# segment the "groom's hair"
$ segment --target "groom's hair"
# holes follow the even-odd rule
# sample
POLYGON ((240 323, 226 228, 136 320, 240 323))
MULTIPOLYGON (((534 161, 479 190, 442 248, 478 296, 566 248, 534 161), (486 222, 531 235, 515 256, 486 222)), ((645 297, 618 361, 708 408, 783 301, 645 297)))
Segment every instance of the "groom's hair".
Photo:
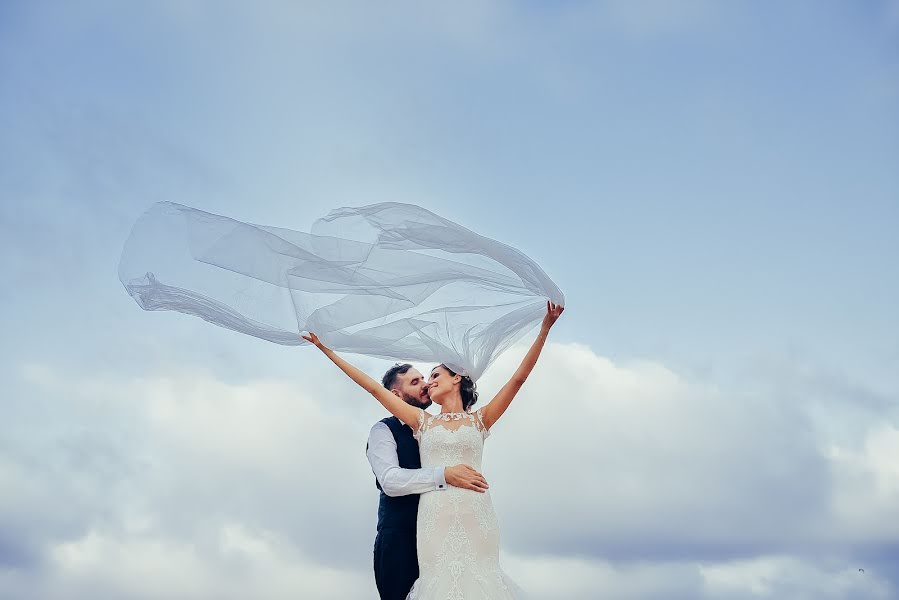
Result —
POLYGON ((403 364, 397 363, 386 372, 382 379, 382 384, 386 389, 391 390, 396 385, 399 375, 405 374, 413 365, 406 363, 403 364))

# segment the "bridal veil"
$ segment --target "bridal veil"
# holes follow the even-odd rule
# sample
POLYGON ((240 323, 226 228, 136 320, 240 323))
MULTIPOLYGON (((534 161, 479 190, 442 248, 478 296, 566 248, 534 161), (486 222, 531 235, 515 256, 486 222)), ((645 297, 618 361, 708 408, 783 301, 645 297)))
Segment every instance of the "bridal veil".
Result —
POLYGON ((451 368, 477 379, 499 354, 540 321, 546 310, 546 300, 564 304, 562 292, 535 262, 521 252, 414 205, 395 203, 336 209, 314 223, 310 233, 248 223, 168 202, 159 202, 139 218, 125 244, 119 266, 119 278, 129 293, 144 310, 172 310, 197 316, 217 325, 284 345, 304 345, 299 332, 314 331, 324 343, 335 350, 383 358, 447 364, 451 368))

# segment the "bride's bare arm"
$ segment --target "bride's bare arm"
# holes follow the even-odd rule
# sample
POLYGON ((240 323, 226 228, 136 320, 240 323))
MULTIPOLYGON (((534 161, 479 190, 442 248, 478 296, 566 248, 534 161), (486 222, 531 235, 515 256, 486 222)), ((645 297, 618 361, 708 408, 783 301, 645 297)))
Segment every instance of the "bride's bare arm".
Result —
POLYGON ((378 400, 385 408, 402 421, 414 429, 417 428, 421 409, 411 406, 385 388, 378 382, 339 356, 332 350, 324 345, 316 335, 310 332, 308 336, 304 334, 302 337, 317 347, 349 377, 378 400))
POLYGON ((563 312, 564 307, 547 301, 547 312, 541 325, 539 334, 510 380, 505 384, 491 401, 481 409, 481 416, 485 427, 489 429, 502 415, 508 407, 528 377, 537 361, 544 345, 551 327, 563 312))

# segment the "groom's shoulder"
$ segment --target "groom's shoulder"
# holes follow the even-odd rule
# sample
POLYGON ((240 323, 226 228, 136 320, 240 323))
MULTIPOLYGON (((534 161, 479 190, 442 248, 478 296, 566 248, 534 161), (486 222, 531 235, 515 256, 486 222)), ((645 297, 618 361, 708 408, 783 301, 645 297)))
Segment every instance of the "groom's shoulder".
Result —
POLYGON ((395 416, 389 416, 391 417, 386 417, 377 422, 375 426, 379 424, 383 424, 392 430, 400 427, 404 424, 395 416))
POLYGON ((392 431, 400 425, 402 425, 398 418, 394 416, 390 416, 382 419, 373 424, 371 428, 371 433, 384 427, 392 431))
POLYGON ((395 416, 390 416, 382 419, 373 425, 372 432, 382 426, 386 426, 395 438, 402 437, 412 437, 412 429, 395 416))

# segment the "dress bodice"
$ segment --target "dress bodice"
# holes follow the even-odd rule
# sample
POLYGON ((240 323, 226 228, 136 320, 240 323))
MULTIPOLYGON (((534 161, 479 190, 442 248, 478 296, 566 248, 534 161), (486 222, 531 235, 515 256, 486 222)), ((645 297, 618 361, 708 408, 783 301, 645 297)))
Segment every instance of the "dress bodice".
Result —
POLYGON ((443 413, 433 416, 421 410, 419 418, 419 425, 414 435, 419 442, 422 467, 434 467, 467 464, 480 472, 482 461, 484 440, 489 436, 489 431, 484 426, 480 411, 457 413, 443 413))
MULTIPOLYGON (((516 588, 499 567, 499 528, 489 493, 451 486, 444 491, 422 494, 417 521, 417 550, 421 574, 406 600, 476 600, 487 598, 494 600, 510 600, 516 597, 516 588)), ((489 433, 483 422, 481 411, 432 415, 421 411, 414 435, 419 443, 422 467, 436 467, 466 464, 481 472, 484 441, 489 433)))

